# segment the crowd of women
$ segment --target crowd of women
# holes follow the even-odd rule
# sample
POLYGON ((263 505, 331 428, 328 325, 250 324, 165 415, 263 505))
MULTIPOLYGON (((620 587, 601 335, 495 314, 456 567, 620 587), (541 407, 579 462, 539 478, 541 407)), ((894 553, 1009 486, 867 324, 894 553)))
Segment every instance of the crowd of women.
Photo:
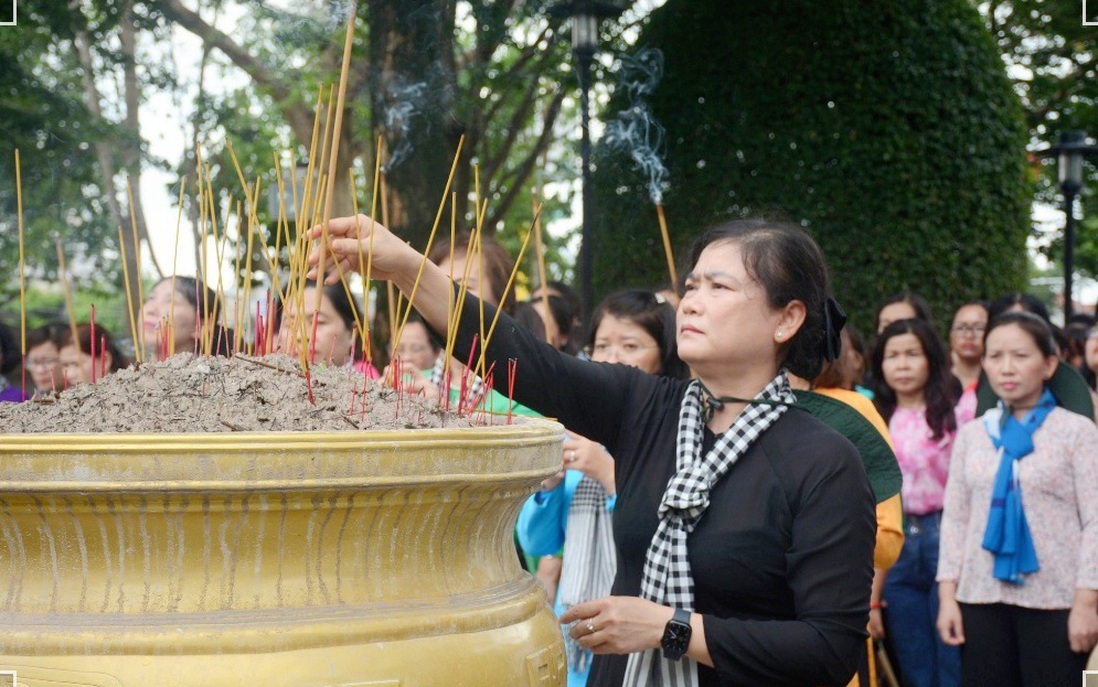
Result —
MULTIPOLYGON (((515 538, 529 570, 543 582, 565 633, 569 685, 838 685, 874 679, 878 642, 902 686, 1076 685, 1098 638, 1098 428, 1095 424, 1098 325, 1083 315, 1057 328, 1040 302, 1024 294, 959 304, 944 338, 923 298, 902 292, 881 303, 871 344, 843 321, 819 247, 796 225, 760 220, 733 221, 702 233, 688 255, 681 287, 667 293, 633 289, 612 294, 596 308, 585 331, 576 294, 564 284, 549 282, 522 303, 507 289, 512 265, 504 249, 489 240, 439 245, 425 258, 376 222, 350 216, 331 221, 327 268, 362 272, 368 255, 372 278, 392 280, 418 310, 403 326, 384 380, 425 394, 476 395, 486 406, 557 418, 566 428, 560 471, 528 500, 519 517, 515 538), (504 398, 459 364, 481 349, 498 370, 517 359, 513 399, 504 398), (452 361, 441 350, 455 299, 463 299, 452 361), (480 341, 481 324, 498 310, 505 311, 490 341, 480 341)), ((288 352, 306 344, 328 364, 370 366, 355 357, 356 313, 361 311, 333 274, 311 274, 301 314, 286 306, 277 347, 288 352), (301 316, 316 326, 295 327, 301 316)), ((48 393, 128 364, 105 330, 80 324, 43 327, 28 334, 26 368, 38 393, 48 393)), ((193 279, 171 278, 153 288, 143 311, 147 335, 174 333, 167 351, 195 351, 216 300, 193 279)), ((13 368, 6 342, 3 371, 13 368)))

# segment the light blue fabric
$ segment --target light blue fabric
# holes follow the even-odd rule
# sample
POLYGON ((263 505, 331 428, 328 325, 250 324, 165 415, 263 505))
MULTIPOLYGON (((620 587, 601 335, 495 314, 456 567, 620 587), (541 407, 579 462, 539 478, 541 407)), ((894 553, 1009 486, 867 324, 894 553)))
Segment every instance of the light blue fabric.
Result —
POLYGON ((1017 476, 1017 462, 1034 451, 1032 436, 1055 406, 1055 398, 1046 388, 1035 406, 1019 422, 1001 400, 998 407, 984 414, 985 427, 994 445, 1000 452, 1000 462, 996 475, 985 533, 982 547, 995 555, 993 575, 997 579, 1019 585, 1024 584, 1024 575, 1040 570, 1037 555, 1025 514, 1021 491, 1017 476))

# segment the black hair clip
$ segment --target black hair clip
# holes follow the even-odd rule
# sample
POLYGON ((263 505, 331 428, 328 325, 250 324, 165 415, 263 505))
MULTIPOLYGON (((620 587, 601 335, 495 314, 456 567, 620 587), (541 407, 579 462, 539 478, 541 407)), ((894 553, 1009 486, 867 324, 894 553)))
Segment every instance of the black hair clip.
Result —
POLYGON ((829 362, 837 359, 841 351, 841 331, 847 320, 846 316, 840 305, 834 298, 828 297, 824 304, 824 318, 825 342, 824 357, 829 362))

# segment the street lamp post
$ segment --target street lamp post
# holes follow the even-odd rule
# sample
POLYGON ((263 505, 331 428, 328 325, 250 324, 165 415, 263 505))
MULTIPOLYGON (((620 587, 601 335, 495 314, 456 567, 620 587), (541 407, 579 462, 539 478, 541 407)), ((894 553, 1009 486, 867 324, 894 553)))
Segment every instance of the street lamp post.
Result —
POLYGON ((1074 206, 1076 198, 1081 191, 1084 183, 1082 164, 1084 156, 1098 152, 1098 146, 1088 145, 1086 132, 1070 130, 1061 132, 1058 136, 1056 145, 1051 150, 1058 155, 1058 180, 1064 199, 1065 224, 1063 257, 1064 265, 1064 316, 1066 325, 1073 313, 1074 232, 1075 228, 1074 206))
POLYGON ((617 17, 623 10, 611 4, 594 0, 573 0, 568 3, 554 6, 549 11, 551 15, 572 17, 572 47, 580 89, 581 123, 582 218, 579 264, 580 290, 585 317, 592 313, 593 303, 593 204, 590 163, 591 151, 590 128, 590 102, 591 68, 599 43, 599 24, 602 19, 617 17))

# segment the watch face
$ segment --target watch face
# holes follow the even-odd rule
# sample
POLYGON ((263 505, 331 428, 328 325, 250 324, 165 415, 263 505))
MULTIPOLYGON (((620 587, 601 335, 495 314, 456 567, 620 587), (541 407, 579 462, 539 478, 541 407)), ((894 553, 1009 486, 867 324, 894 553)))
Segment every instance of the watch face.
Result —
POLYGON ((686 651, 689 645, 691 634, 691 625, 674 619, 667 624, 661 643, 661 647, 665 658, 673 660, 679 659, 686 651))

